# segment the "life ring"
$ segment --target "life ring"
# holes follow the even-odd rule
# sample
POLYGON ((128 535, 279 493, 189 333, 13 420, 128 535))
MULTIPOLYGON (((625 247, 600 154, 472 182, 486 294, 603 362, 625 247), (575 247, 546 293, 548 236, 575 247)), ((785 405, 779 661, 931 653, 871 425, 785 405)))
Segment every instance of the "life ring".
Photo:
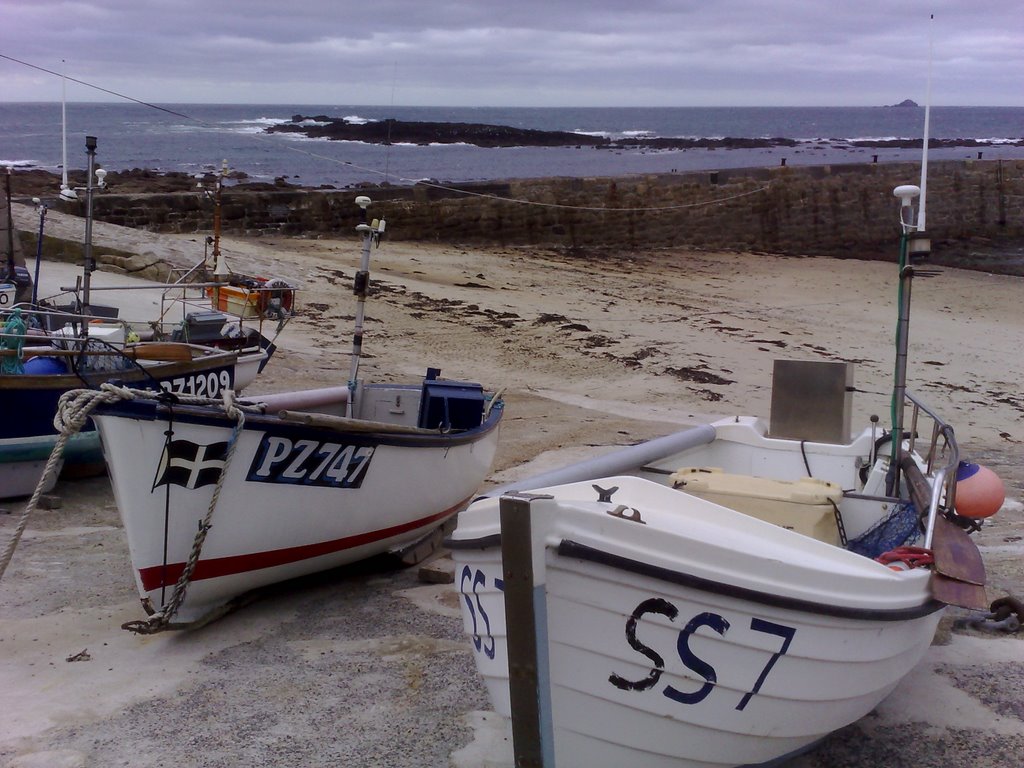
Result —
POLYGON ((261 317, 273 318, 277 319, 291 314, 294 304, 295 289, 285 280, 280 278, 270 278, 261 284, 258 291, 257 307, 261 317))

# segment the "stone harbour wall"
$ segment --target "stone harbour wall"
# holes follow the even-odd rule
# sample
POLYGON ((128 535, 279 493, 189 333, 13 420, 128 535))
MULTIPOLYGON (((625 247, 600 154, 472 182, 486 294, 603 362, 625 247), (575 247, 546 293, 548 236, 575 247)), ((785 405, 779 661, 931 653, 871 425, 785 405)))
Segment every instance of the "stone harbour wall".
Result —
MULTIPOLYGON (((916 164, 856 164, 827 166, 747 169, 606 178, 562 178, 455 185, 462 191, 422 183, 413 187, 370 186, 343 190, 287 189, 251 192, 229 187, 223 194, 222 230, 232 234, 282 234, 314 237, 349 233, 359 220, 354 198, 361 193, 372 197, 371 216, 387 218, 387 236, 399 240, 525 246, 645 248, 671 246, 892 259, 898 230, 898 204, 891 191, 899 184, 919 184, 920 170, 916 164)), ((927 225, 936 246, 961 255, 977 248, 1018 247, 1024 238, 1024 160, 935 161, 928 170, 927 225)), ((94 196, 94 213, 98 220, 157 231, 187 233, 212 231, 213 204, 198 193, 120 195, 113 189, 94 196)))

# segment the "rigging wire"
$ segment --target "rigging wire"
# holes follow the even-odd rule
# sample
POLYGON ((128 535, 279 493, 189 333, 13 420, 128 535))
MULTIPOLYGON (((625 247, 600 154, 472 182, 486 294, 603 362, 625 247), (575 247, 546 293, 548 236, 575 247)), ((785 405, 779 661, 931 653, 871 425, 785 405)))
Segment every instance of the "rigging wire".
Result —
MULTIPOLYGON (((674 205, 645 207, 618 207, 584 206, 539 201, 501 196, 493 193, 477 192, 439 183, 397 176, 397 181, 473 197, 488 199, 511 204, 543 208, 592 212, 616 212, 655 213, 704 207, 717 205, 764 192, 770 188, 770 183, 756 189, 724 197, 698 202, 674 205)), ((5 54, 0 53, 0 59, 4 59, 35 70, 58 77, 139 105, 154 109, 189 121, 207 128, 219 127, 193 116, 102 87, 5 54)), ((381 177, 388 183, 391 172, 363 166, 353 162, 282 144, 259 134, 243 134, 252 139, 264 142, 307 157, 338 165, 343 165, 365 173, 381 177)))

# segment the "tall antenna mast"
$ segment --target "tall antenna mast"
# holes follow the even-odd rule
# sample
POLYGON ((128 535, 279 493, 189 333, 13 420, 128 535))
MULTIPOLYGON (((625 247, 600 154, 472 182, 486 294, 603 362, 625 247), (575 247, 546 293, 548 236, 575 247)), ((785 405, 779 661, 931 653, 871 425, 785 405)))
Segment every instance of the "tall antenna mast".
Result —
POLYGON ((66 118, 66 61, 62 58, 62 99, 61 103, 62 107, 62 181, 60 189, 60 198, 69 201, 77 200, 77 193, 69 187, 68 180, 67 157, 66 118))
POLYGON ((918 213, 917 229, 921 232, 926 231, 926 214, 927 178, 930 126, 930 113, 932 82, 933 47, 934 31, 934 14, 931 14, 929 24, 929 47, 926 92, 925 114, 924 118, 922 162, 920 188, 920 199, 918 213))
MULTIPOLYGON (((929 57, 926 96, 921 176, 920 187, 904 185, 895 188, 894 195, 901 200, 900 217, 901 230, 899 264, 898 315, 896 337, 896 356, 894 376, 894 386, 891 408, 893 428, 891 470, 887 480, 887 491, 893 495, 899 487, 901 470, 900 463, 903 452, 903 430, 906 389, 911 288, 916 266, 928 258, 931 251, 930 237, 925 230, 925 216, 931 91, 932 34, 934 15, 931 15, 929 29, 929 57), (916 224, 913 213, 913 200, 919 196, 916 224)), ((919 270, 920 276, 929 276, 929 271, 919 270)))

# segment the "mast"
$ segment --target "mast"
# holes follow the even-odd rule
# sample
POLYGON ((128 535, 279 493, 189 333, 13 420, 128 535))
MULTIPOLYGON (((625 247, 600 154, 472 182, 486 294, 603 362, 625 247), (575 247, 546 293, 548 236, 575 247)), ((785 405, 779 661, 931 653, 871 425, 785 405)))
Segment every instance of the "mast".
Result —
POLYGON ((37 209, 39 216, 39 228, 38 232, 36 258, 34 269, 34 277, 32 285, 32 291, 31 302, 34 306, 37 303, 40 267, 42 258, 44 229, 47 206, 38 198, 33 198, 33 202, 37 205, 37 209))
MULTIPOLYGON (((921 174, 921 186, 902 185, 895 188, 893 194, 901 200, 900 215, 901 231, 899 261, 898 317, 896 335, 896 355, 891 413, 893 427, 892 442, 892 458, 886 492, 897 495, 900 481, 900 462, 903 451, 903 431, 906 390, 911 294, 912 279, 915 275, 915 266, 927 259, 931 251, 930 238, 925 231, 926 213, 926 197, 931 89, 932 47, 930 34, 921 174), (914 199, 919 197, 916 223, 913 210, 914 199)), ((922 271, 921 276, 928 276, 928 271, 922 271)))
POLYGON ((6 230, 7 234, 7 259, 6 270, 7 278, 11 283, 16 284, 16 267, 14 251, 14 228, 12 208, 12 196, 11 183, 12 169, 10 165, 6 166, 5 180, 5 197, 7 220, 6 230))
POLYGON ((61 103, 62 125, 62 181, 60 189, 60 198, 69 201, 77 200, 77 193, 68 185, 67 154, 66 119, 66 62, 62 58, 62 98, 61 103))
POLYGON ((96 136, 86 136, 87 170, 85 238, 83 251, 84 259, 84 272, 82 302, 85 308, 90 307, 91 275, 96 269, 96 265, 93 255, 92 241, 93 219, 93 198, 95 189, 101 189, 105 187, 105 180, 106 172, 103 168, 96 169, 95 162, 97 140, 96 136))
POLYGON ((214 235, 212 255, 214 260, 214 275, 216 279, 226 278, 230 275, 230 271, 222 255, 220 248, 221 220, 222 191, 228 172, 228 162, 225 158, 222 162, 221 170, 216 182, 214 202, 214 235))
POLYGON ((360 268, 354 279, 353 291, 357 298, 357 304, 348 387, 347 416, 354 417, 354 404, 358 382, 358 371, 361 354, 365 308, 365 304, 369 286, 369 263, 372 244, 379 246, 380 238, 385 229, 385 221, 374 219, 371 223, 367 223, 367 208, 372 201, 368 196, 357 196, 355 202, 360 208, 360 222, 355 229, 362 235, 362 250, 360 268))
POLYGON ((920 201, 918 213, 917 229, 925 232, 926 224, 926 212, 927 178, 930 126, 930 111, 932 84, 933 47, 934 37, 934 14, 931 14, 929 24, 929 47, 923 134, 922 162, 920 188, 920 201))

